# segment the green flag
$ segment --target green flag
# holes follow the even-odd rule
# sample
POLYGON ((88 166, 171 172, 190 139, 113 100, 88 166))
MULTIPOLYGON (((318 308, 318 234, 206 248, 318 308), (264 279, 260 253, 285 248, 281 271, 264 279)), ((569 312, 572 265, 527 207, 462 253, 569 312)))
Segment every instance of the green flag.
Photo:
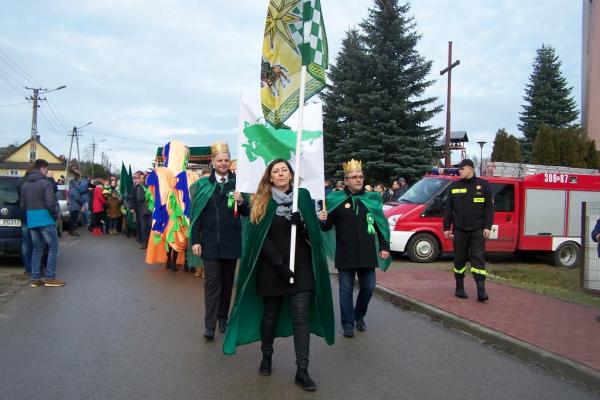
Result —
POLYGON ((261 69, 261 100, 264 117, 269 123, 278 128, 284 126, 284 122, 297 110, 299 106, 301 71, 302 64, 306 66, 305 101, 323 89, 326 83, 325 76, 325 70, 328 64, 328 48, 324 25, 321 11, 320 0, 270 0, 267 15, 264 34, 261 69))

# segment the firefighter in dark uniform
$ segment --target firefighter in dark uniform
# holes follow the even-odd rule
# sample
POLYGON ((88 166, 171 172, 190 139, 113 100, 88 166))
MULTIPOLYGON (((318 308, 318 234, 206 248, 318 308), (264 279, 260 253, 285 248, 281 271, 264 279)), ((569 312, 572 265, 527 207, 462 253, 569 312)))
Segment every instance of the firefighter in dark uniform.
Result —
POLYGON ((471 271, 477 286, 477 300, 481 302, 489 300, 485 290, 485 279, 487 274, 484 261, 485 241, 489 238, 493 221, 493 198, 487 181, 475 176, 474 165, 470 159, 465 159, 457 165, 461 179, 453 182, 450 186, 446 203, 444 221, 444 235, 448 240, 453 234, 454 255, 454 274, 456 282, 455 296, 464 300, 468 297, 464 289, 464 275, 466 268, 467 257, 470 257, 471 271))

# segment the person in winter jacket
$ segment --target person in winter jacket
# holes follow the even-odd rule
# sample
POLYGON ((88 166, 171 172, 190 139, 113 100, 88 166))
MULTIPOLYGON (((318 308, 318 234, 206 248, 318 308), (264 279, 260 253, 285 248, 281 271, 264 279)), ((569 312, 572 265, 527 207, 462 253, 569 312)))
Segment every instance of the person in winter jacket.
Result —
POLYGON ((78 217, 83 205, 83 200, 81 194, 79 190, 79 184, 76 179, 72 179, 69 184, 68 197, 68 206, 70 214, 69 227, 69 235, 73 236, 77 236, 79 235, 76 230, 78 217))
POLYGON ((113 235, 118 233, 118 223, 121 216, 121 209, 122 201, 119 199, 117 191, 112 191, 111 194, 106 203, 107 205, 107 210, 106 210, 109 223, 108 224, 109 234, 113 235))
POLYGON ((27 177, 21 188, 20 204, 22 211, 26 214, 27 224, 31 234, 33 246, 31 266, 32 271, 31 282, 31 287, 57 287, 64 286, 64 281, 55 278, 58 249, 58 237, 56 227, 56 222, 60 217, 58 202, 55 195, 52 184, 46 177, 48 169, 48 162, 42 159, 37 159, 34 164, 34 169, 27 177), (46 243, 48 247, 48 257, 46 269, 46 281, 42 280, 40 264, 46 243))
POLYGON ((91 226, 92 232, 95 236, 103 236, 101 224, 102 216, 104 212, 104 207, 106 203, 106 200, 103 193, 104 189, 102 185, 98 184, 94 189, 93 200, 93 205, 92 209, 93 213, 91 226))

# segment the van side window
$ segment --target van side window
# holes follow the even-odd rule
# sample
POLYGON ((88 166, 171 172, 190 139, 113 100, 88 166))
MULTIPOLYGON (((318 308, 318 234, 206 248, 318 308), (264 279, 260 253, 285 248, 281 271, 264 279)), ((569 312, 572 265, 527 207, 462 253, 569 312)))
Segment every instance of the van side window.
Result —
POLYGON ((497 212, 513 212, 514 210, 515 197, 514 190, 514 184, 490 183, 490 189, 492 193, 494 200, 494 210, 497 212))
POLYGON ((429 211, 428 216, 433 217, 443 217, 448 194, 449 192, 448 187, 446 187, 443 192, 437 195, 436 198, 439 199, 440 208, 438 209, 433 209, 433 208, 429 211))

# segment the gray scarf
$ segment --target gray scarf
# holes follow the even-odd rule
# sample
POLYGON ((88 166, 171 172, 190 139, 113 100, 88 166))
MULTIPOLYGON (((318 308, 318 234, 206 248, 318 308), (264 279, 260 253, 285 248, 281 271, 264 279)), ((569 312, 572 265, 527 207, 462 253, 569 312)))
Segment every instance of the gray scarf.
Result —
POLYGON ((286 217, 289 221, 291 218, 292 207, 293 195, 293 191, 287 194, 272 187, 272 197, 276 204, 277 204, 276 215, 286 217))

